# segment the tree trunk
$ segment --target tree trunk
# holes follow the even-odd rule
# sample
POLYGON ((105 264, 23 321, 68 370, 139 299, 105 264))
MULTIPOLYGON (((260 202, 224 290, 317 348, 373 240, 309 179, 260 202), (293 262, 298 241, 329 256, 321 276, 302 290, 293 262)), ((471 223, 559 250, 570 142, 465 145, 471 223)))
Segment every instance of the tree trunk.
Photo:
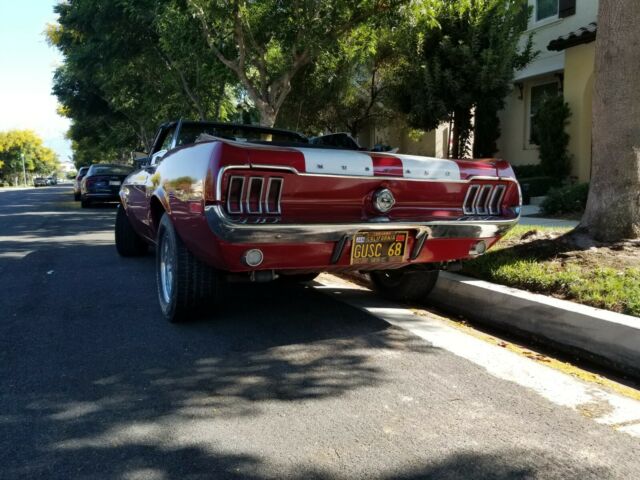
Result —
POLYGON ((275 123, 278 112, 274 111, 273 107, 265 103, 266 104, 258 106, 258 110, 260 115, 260 125, 266 127, 274 127, 275 123))
POLYGON ((595 82, 593 99, 592 162, 591 185, 586 209, 581 224, 596 239, 606 241, 640 237, 640 80, 640 32, 637 21, 640 16, 640 2, 636 0, 600 0, 596 46, 595 73, 595 82))
POLYGON ((449 154, 449 158, 459 158, 459 149, 460 135, 459 124, 457 120, 457 116, 458 115, 454 114, 452 125, 451 134, 450 149, 449 154))

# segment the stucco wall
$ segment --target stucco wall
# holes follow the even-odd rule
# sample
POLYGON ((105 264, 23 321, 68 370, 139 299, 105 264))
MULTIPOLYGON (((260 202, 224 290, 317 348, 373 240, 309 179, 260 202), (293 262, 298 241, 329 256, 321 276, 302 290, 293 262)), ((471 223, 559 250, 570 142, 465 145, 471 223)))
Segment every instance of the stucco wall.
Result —
POLYGON ((526 107, 524 99, 519 98, 519 89, 516 87, 506 99, 505 109, 501 111, 499 115, 500 119, 501 135, 497 143, 499 150, 497 156, 515 165, 539 164, 538 149, 524 149, 525 125, 525 111, 526 107))
POLYGON ((567 50, 565 60, 564 95, 565 100, 570 106, 572 113, 567 131, 570 137, 569 150, 572 155, 572 175, 576 176, 581 183, 589 180, 591 167, 591 143, 593 75, 595 54, 595 42, 574 47, 567 50))
MULTIPOLYGON (((578 177, 580 181, 587 181, 590 173, 591 129, 591 98, 594 52, 594 43, 574 47, 562 52, 550 52, 546 47, 550 41, 597 20, 598 0, 578 0, 576 7, 576 14, 563 19, 550 18, 536 23, 535 16, 530 20, 529 29, 522 35, 521 44, 525 43, 529 35, 533 35, 534 50, 540 51, 537 58, 523 70, 516 72, 514 81, 521 84, 523 89, 522 94, 516 85, 505 101, 505 109, 499 113, 501 124, 501 136, 498 142, 499 156, 516 165, 539 163, 538 148, 528 143, 529 121, 529 99, 531 86, 556 80, 555 73, 564 73, 564 98, 569 103, 573 113, 567 132, 570 136, 569 152, 573 155, 572 166, 572 174, 578 177)), ((535 0, 528 0, 530 5, 534 6, 535 0)))

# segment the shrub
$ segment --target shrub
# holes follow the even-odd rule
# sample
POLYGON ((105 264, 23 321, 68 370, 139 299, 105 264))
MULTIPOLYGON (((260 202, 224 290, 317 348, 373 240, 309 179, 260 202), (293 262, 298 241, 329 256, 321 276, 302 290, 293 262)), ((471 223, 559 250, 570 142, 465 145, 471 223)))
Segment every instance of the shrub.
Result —
POLYGON ((518 179, 521 179, 533 177, 540 177, 545 175, 542 166, 539 164, 530 164, 526 165, 513 165, 512 167, 518 179))
POLYGON ((570 172, 570 156, 568 152, 569 135, 565 131, 571 112, 569 106, 564 100, 562 96, 550 96, 545 99, 534 117, 534 125, 536 132, 536 141, 540 147, 539 154, 541 167, 546 175, 561 179, 566 177, 570 172))
POLYGON ((586 205, 589 188, 589 183, 583 183, 564 187, 551 189, 543 203, 541 204, 541 208, 544 214, 577 213, 584 211, 586 205))
POLYGON ((561 184, 561 180, 553 177, 543 176, 537 176, 539 177, 517 178, 522 187, 523 195, 530 197, 545 196, 553 188, 558 188, 561 184))

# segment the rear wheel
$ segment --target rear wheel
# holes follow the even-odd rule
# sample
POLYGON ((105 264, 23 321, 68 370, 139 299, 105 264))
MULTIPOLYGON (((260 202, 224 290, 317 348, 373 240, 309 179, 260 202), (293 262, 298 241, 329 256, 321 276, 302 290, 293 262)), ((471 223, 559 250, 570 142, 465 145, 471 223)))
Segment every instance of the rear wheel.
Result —
POLYGON ((122 205, 118 205, 115 224, 115 237, 116 249, 121 256, 126 257, 140 256, 145 254, 148 249, 148 245, 137 233, 133 228, 127 215, 125 210, 122 205))
POLYGON ((425 299, 435 286, 439 275, 439 270, 418 270, 396 269, 398 270, 377 271, 371 272, 370 276, 375 291, 386 297, 394 300, 407 301, 419 301, 425 299))
POLYGON ((87 199, 83 198, 81 198, 81 208, 89 208, 91 205, 91 201, 87 199))
POLYGON ((186 247, 175 230, 168 215, 164 214, 161 220, 158 232, 156 250, 156 276, 159 301, 162 312, 166 319, 174 323, 183 322, 189 320, 199 308, 208 303, 213 303, 217 298, 220 292, 222 281, 219 273, 212 268, 198 260, 186 247))

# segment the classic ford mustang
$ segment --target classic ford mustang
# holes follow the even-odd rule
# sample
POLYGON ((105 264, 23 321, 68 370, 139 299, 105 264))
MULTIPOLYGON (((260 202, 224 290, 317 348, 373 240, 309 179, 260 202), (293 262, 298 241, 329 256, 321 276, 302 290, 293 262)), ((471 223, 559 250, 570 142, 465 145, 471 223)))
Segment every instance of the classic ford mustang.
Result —
POLYGON ((522 195, 510 165, 502 160, 461 161, 363 151, 351 138, 319 137, 311 139, 289 131, 242 125, 178 121, 161 126, 146 163, 123 182, 115 229, 117 251, 124 256, 144 255, 150 243, 156 246, 156 273, 159 301, 164 316, 171 321, 181 321, 219 295, 222 283, 228 280, 275 281, 302 281, 314 279, 318 272, 368 271, 377 290, 394 299, 419 299, 427 295, 435 284, 439 270, 451 262, 480 256, 518 222, 522 195))

